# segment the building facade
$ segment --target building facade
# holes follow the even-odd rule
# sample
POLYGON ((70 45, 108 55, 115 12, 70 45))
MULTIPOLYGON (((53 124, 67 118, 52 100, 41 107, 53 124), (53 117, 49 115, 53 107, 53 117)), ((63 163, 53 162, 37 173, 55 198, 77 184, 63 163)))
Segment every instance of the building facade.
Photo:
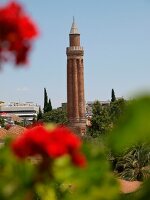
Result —
POLYGON ((24 120, 31 122, 33 121, 33 119, 37 117, 37 114, 39 110, 39 106, 36 104, 35 104, 32 102, 23 103, 11 102, 11 103, 7 105, 5 104, 0 104, 0 114, 3 115, 5 114, 6 116, 9 115, 7 116, 15 115, 23 119, 24 120))
POLYGON ((69 48, 68 46, 66 50, 67 58, 67 112, 69 123, 69 127, 71 128, 77 133, 84 135, 86 131, 85 111, 85 107, 84 86, 84 69, 83 58, 84 52, 83 47, 80 46, 80 34, 73 18, 73 21, 71 29, 69 36, 69 44, 70 42, 69 48))

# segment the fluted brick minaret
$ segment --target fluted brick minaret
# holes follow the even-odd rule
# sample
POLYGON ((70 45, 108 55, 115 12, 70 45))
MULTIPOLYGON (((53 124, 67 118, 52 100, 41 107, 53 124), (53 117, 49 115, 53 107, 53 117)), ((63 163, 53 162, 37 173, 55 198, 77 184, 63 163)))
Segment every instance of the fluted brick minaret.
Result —
POLYGON ((66 48, 67 60, 67 113, 69 121, 69 125, 73 130, 82 135, 85 134, 86 129, 85 112, 85 107, 84 86, 84 71, 83 58, 84 52, 83 47, 80 46, 80 35, 79 33, 76 25, 74 20, 74 18, 69 36, 69 38, 70 46, 66 48))

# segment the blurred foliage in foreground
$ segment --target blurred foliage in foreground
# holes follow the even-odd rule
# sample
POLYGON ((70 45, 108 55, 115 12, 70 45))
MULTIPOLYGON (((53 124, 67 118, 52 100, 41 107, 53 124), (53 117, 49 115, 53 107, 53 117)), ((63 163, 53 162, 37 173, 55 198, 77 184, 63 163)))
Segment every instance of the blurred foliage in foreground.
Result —
POLYGON ((92 114, 91 125, 88 129, 88 135, 89 135, 95 138, 103 135, 112 130, 117 124, 121 116, 123 116, 127 103, 123 98, 119 99, 114 99, 110 104, 103 106, 101 105, 99 101, 95 101, 92 107, 92 114))
POLYGON ((138 143, 140 143, 144 142, 149 143, 150 141, 150 99, 149 95, 144 97, 138 98, 129 102, 127 107, 116 128, 114 128, 108 139, 110 145, 112 149, 116 152, 121 152, 126 148, 128 148, 138 143))
MULTIPOLYGON (((124 114, 120 119, 118 124, 112 131, 107 138, 107 142, 111 148, 113 154, 121 155, 117 157, 118 160, 117 165, 118 169, 121 166, 125 168, 119 172, 121 177, 125 179, 132 180, 140 180, 145 181, 142 188, 138 193, 134 194, 134 199, 149 199, 150 193, 149 189, 150 187, 150 96, 143 96, 145 97, 140 97, 130 101, 126 107, 124 114)), ((128 198, 129 199, 133 198, 131 194, 128 198)))
MULTIPOLYGON (((146 182, 143 178, 144 182, 140 190, 132 194, 127 195, 121 194, 117 178, 112 172, 110 163, 106 157, 107 152, 111 149, 113 155, 128 155, 127 158, 130 167, 136 166, 132 172, 140 169, 145 170, 142 168, 148 169, 150 165, 149 159, 141 156, 149 155, 150 131, 150 96, 138 98, 130 102, 124 112, 124 113, 119 122, 107 136, 105 139, 105 144, 99 143, 96 139, 96 142, 90 142, 86 141, 83 145, 83 151, 87 158, 88 165, 84 168, 77 168, 71 164, 70 159, 67 155, 54 160, 54 161, 47 171, 42 171, 39 175, 37 159, 30 162, 27 160, 22 161, 17 159, 12 153, 9 147, 9 142, 4 145, 0 150, 0 199, 5 200, 38 200, 36 199, 45 200, 72 200, 76 199, 81 200, 115 200, 124 199, 147 200, 150 196, 150 180, 148 175, 146 182), (128 152, 128 149, 132 149, 132 151, 128 152), (141 168, 137 167, 140 163, 141 168), (42 180, 38 178, 42 176, 42 180)), ((120 164, 125 161, 120 158, 120 164)), ((132 173, 128 173, 128 177, 132 176, 132 173)))

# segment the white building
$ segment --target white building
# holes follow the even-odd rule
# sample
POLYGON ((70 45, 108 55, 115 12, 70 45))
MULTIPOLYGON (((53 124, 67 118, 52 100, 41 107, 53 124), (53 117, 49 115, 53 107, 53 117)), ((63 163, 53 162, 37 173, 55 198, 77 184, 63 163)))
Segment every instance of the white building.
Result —
POLYGON ((33 119, 33 118, 37 117, 37 114, 39 110, 39 106, 38 105, 33 103, 34 102, 19 103, 15 102, 11 102, 11 103, 7 105, 5 104, 0 104, 0 113, 1 115, 5 113, 8 114, 12 114, 17 116, 23 119, 24 120, 28 121, 32 121, 33 119))

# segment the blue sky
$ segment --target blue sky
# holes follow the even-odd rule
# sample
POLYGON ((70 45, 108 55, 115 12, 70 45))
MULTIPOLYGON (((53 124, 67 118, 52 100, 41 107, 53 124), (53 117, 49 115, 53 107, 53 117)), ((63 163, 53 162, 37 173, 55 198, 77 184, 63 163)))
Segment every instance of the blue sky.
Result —
MULTIPOLYGON (((33 50, 30 56, 30 65, 23 68, 17 69, 11 64, 3 65, 3 69, 0 73, 0 78, 1 82, 0 87, 0 99, 6 102, 15 101, 25 102, 26 101, 32 101, 43 106, 43 89, 45 86, 54 107, 60 106, 62 102, 66 102, 66 48, 69 44, 68 39, 70 29, 72 22, 72 18, 74 15, 79 30, 81 34, 81 43, 85 50, 84 62, 85 66, 85 93, 86 101, 99 99, 104 100, 110 99, 111 89, 114 88, 117 97, 123 96, 126 98, 141 90, 149 90, 150 86, 150 0, 21 0, 28 12, 38 24, 41 33, 39 38, 35 41, 33 50)), ((0 0, 0 4, 8 1, 0 0)))

